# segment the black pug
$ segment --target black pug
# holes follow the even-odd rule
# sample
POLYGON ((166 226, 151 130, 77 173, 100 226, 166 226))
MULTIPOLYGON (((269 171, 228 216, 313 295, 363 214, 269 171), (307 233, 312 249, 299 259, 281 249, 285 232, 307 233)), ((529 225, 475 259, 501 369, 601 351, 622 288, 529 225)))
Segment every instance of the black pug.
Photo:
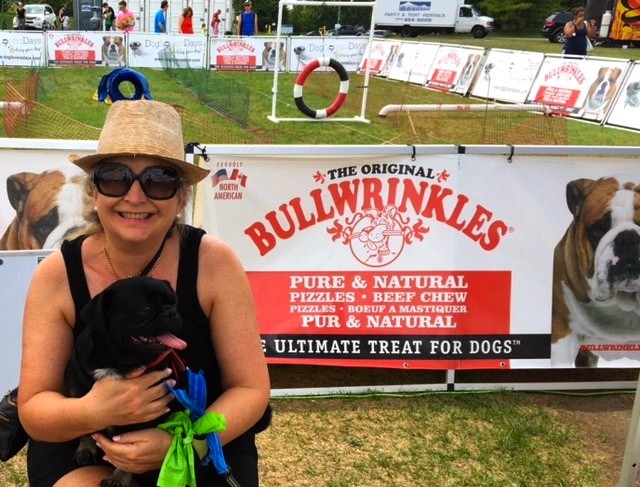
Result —
MULTIPOLYGON (((184 366, 173 351, 184 349, 187 344, 172 334, 179 330, 182 324, 177 308, 177 297, 168 282, 145 277, 135 277, 117 281, 95 297, 82 309, 81 316, 87 326, 77 337, 72 355, 67 365, 64 376, 66 392, 69 397, 80 397, 89 392, 94 382, 106 377, 122 377, 144 365, 149 369, 164 367, 169 363, 175 373, 184 373, 184 366)), ((89 435, 82 438, 73 458, 81 465, 96 464, 99 460, 99 449, 89 435)), ((129 487, 133 474, 116 469, 112 475, 101 482, 101 487, 129 487)), ((151 424, 118 427, 118 432, 147 427, 151 424)), ((110 437, 116 434, 116 428, 108 428, 107 433, 110 437)), ((154 425, 159 423, 164 418, 158 418, 154 425)))

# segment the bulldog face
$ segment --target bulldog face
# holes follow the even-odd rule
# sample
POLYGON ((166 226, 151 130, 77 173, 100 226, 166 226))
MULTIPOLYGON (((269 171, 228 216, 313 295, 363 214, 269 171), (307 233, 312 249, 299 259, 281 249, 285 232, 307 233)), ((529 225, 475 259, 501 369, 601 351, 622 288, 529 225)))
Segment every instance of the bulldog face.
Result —
POLYGON ((103 59, 107 62, 111 63, 115 62, 119 63, 123 61, 125 50, 124 40, 122 36, 104 36, 102 49, 103 55, 103 59))
POLYGON ((600 108, 610 99, 614 96, 616 89, 618 79, 623 71, 619 68, 612 69, 604 67, 599 70, 598 76, 590 88, 587 102, 588 106, 591 110, 596 110, 600 108))
POLYGON ((54 170, 37 173, 24 172, 12 175, 7 178, 7 193, 9 202, 17 214, 0 240, 0 250, 24 250, 46 248, 58 248, 66 236, 75 229, 85 224, 83 216, 83 176, 74 169, 68 170, 54 170))
MULTIPOLYGON (((640 312, 638 293, 640 289, 640 186, 631 182, 620 182, 612 177, 594 182, 585 182, 578 192, 578 185, 572 186, 575 209, 581 208, 586 217, 578 224, 579 236, 589 242, 587 255, 593 254, 593 270, 587 274, 591 298, 595 301, 604 305, 615 305, 626 311, 640 312)), ((583 264, 590 264, 587 258, 583 264)))
POLYGON ((640 81, 635 81, 628 84, 626 91, 626 96, 624 104, 625 108, 628 107, 636 108, 640 107, 640 81))

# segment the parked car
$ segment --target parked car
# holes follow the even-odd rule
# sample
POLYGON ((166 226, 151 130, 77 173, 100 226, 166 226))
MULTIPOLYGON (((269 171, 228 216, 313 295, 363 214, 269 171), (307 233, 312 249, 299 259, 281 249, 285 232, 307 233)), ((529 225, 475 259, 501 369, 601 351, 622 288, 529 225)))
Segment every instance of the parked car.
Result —
MULTIPOLYGON (((376 38, 382 38, 391 36, 395 33, 389 30, 379 29, 375 29, 373 32, 373 37, 376 38)), ((361 34, 366 37, 370 36, 370 31, 368 30, 361 34)))
POLYGON ((359 36, 363 35, 365 29, 361 26, 355 25, 343 25, 337 30, 329 30, 326 35, 337 36, 359 36))
POLYGON ((46 30, 55 29, 56 23, 56 15, 50 5, 46 4, 28 4, 24 6, 25 10, 25 28, 29 29, 46 30))
POLYGON ((548 16, 540 32, 542 36, 547 38, 551 43, 564 43, 565 39, 564 30, 563 30, 566 23, 572 21, 573 18, 571 12, 557 12, 548 16))

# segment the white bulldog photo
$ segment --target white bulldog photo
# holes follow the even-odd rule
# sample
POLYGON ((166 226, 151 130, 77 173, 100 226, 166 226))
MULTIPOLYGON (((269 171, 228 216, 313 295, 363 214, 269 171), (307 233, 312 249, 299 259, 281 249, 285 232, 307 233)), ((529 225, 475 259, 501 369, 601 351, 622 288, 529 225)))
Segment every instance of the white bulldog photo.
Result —
POLYGON ((622 358, 639 359, 640 353, 640 328, 640 185, 628 177, 604 177, 598 180, 580 179, 569 182, 566 191, 567 204, 573 219, 561 241, 557 244, 554 254, 551 363, 553 367, 596 367, 600 360, 614 360, 622 358))

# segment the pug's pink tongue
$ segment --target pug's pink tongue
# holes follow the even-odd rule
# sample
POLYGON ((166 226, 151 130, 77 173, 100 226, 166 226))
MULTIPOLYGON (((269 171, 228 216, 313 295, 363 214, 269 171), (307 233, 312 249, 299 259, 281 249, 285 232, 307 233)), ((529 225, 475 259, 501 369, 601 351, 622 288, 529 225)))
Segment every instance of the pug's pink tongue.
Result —
POLYGON ((182 350, 187 347, 187 343, 181 339, 170 333, 156 337, 156 340, 166 346, 176 350, 182 350))

